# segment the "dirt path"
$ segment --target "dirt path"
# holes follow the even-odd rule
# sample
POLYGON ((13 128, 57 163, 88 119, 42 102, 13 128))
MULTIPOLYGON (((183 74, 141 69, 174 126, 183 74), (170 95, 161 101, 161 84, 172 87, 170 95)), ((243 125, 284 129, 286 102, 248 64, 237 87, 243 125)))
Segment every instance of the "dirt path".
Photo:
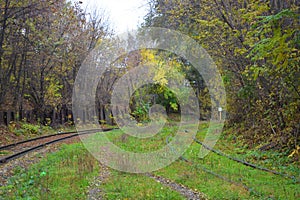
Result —
POLYGON ((160 176, 152 175, 154 174, 147 173, 145 175, 151 178, 152 178, 158 182, 159 182, 164 185, 172 189, 173 190, 178 192, 185 197, 190 200, 205 200, 208 198, 203 193, 196 191, 193 190, 183 185, 179 184, 175 182, 160 176))
POLYGON ((109 177, 110 173, 109 168, 108 168, 100 163, 99 164, 99 170, 100 168, 99 176, 95 177, 93 181, 92 180, 88 189, 88 200, 100 200, 104 199, 103 196, 104 196, 104 192, 101 190, 99 186, 109 177))

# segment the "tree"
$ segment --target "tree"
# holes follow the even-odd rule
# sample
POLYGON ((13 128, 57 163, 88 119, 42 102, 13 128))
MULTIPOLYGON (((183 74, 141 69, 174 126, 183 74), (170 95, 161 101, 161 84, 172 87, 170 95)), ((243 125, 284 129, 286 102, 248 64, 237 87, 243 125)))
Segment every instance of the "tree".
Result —
POLYGON ((51 113, 55 122, 58 113, 64 112, 67 108, 71 109, 71 103, 72 89, 76 74, 83 60, 90 50, 96 45, 96 41, 108 34, 108 25, 105 20, 104 16, 88 14, 81 9, 78 3, 72 4, 64 0, 48 1, 41 1, 35 0, 21 1, 7 0, 1 3, 2 15, 0 19, 2 26, 0 38, 0 86, 0 108, 3 110, 9 109, 17 111, 32 108, 35 112, 36 116, 42 123, 46 123, 46 119, 51 113))
POLYGON ((226 0, 214 0, 188 1, 182 0, 170 1, 150 0, 151 8, 143 26, 159 26, 178 30, 192 37, 204 47, 213 58, 219 69, 226 87, 228 105, 227 110, 229 115, 228 126, 241 129, 240 134, 251 144, 256 144, 262 141, 269 143, 268 147, 285 147, 294 148, 299 142, 299 41, 299 1, 280 1, 276 0, 264 1, 250 1, 240 0, 236 1, 226 0))

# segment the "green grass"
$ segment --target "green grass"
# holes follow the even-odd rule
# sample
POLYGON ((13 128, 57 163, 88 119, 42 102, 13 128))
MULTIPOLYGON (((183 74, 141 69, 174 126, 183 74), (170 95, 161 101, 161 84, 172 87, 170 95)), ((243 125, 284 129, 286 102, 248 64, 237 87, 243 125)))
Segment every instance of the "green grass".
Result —
MULTIPOLYGON (((291 179, 286 178, 266 172, 251 168, 210 152, 205 158, 201 159, 198 156, 201 145, 192 143, 183 156, 192 162, 188 163, 179 159, 168 166, 153 173, 159 175, 204 193, 211 199, 300 199, 300 194, 299 190, 300 184, 291 179), (232 181, 231 183, 218 177, 214 174, 216 174, 232 181), (212 174, 202 168, 204 168, 215 173, 212 174)), ((61 151, 50 155, 38 164, 33 166, 27 171, 20 170, 15 177, 12 178, 9 185, 2 188, 4 199, 86 199, 86 189, 92 176, 97 176, 99 169, 96 162, 90 154, 79 144, 64 146, 61 151)), ((180 194, 166 187, 152 179, 142 174, 132 174, 110 170, 111 173, 107 180, 99 186, 103 194, 105 199, 184 199, 180 194)), ((278 170, 285 173, 299 178, 300 170, 298 165, 289 161, 286 155, 274 152, 260 152, 256 150, 251 151, 241 147, 234 143, 232 139, 222 136, 214 148, 238 158, 245 159, 268 168, 278 170)), ((115 130, 103 133, 98 133, 87 139, 97 144, 105 134, 115 145, 132 152, 150 152, 161 148, 166 145, 166 138, 170 136, 170 141, 174 136, 179 128, 172 126, 165 126, 158 134, 153 137, 145 139, 139 139, 125 134, 120 130, 115 130)), ((201 141, 204 139, 207 129, 207 124, 201 124, 196 137, 201 141)), ((185 125, 187 129, 196 125, 185 125)), ((212 126, 219 126, 216 123, 212 126)))
MULTIPOLYGON (((86 151, 82 144, 73 144, 71 145, 64 145, 59 152, 51 154, 46 158, 43 158, 39 163, 32 166, 27 170, 24 170, 20 168, 16 169, 16 175, 10 179, 8 185, 1 188, 0 199, 66 199, 70 200, 77 199, 87 199, 87 188, 92 178, 98 175, 100 169, 99 168, 96 160, 86 151)), ((164 186, 152 179, 140 174, 129 174, 111 170, 110 177, 108 180, 101 185, 105 200, 106 199, 184 199, 180 194, 164 186)))
POLYGON ((113 170, 110 177, 108 181, 105 182, 100 186, 104 193, 104 198, 109 200, 112 199, 130 199, 134 200, 139 199, 178 199, 176 200, 185 199, 180 194, 175 191, 173 191, 167 187, 164 186, 152 179, 142 174, 132 174, 128 173, 120 172, 113 170))
POLYGON ((163 176, 168 177, 175 181, 183 184, 203 192, 211 198, 216 199, 269 199, 273 198, 278 199, 295 199, 299 198, 299 184, 297 184, 292 180, 286 179, 279 176, 253 169, 232 161, 220 156, 211 153, 203 159, 197 158, 199 146, 194 143, 189 150, 185 153, 185 157, 194 162, 191 164, 187 164, 182 161, 178 161, 167 167, 155 173, 163 176), (207 169, 208 169, 222 176, 232 180, 238 183, 237 185, 229 183, 221 179, 202 170, 203 165, 207 169), (250 190, 245 190, 241 183, 245 184, 250 190))
MULTIPOLYGON (((198 154, 201 146, 193 142, 183 156, 193 162, 189 163, 179 160, 160 170, 154 173, 160 175, 204 193, 210 198, 215 199, 296 199, 300 198, 299 185, 293 180, 251 168, 210 152, 204 159, 199 159, 198 154), (203 170, 203 167, 225 178, 234 182, 232 183, 225 181, 203 170)), ((164 127, 162 131, 153 138, 145 139, 139 139, 129 136, 124 135, 121 130, 115 130, 111 132, 105 133, 110 140, 123 149, 133 152, 149 152, 160 148, 166 144, 166 136, 173 136, 176 132, 176 127, 164 127)), ((236 148, 232 142, 221 137, 215 148, 229 153, 233 156, 241 157, 241 148, 236 148)), ((296 165, 292 165, 285 169, 285 173, 299 177, 299 169, 296 165)), ((202 124, 197 134, 200 141, 204 139, 207 129, 207 124, 202 124)), ((275 168, 280 169, 283 163, 279 161, 272 165, 271 169, 275 168)), ((251 151, 243 149, 245 156, 250 155, 255 151, 251 151)), ((127 174, 128 177, 136 175, 127 174)), ((277 160, 281 158, 278 154, 277 160)), ((102 133, 97 136, 103 136, 102 133)), ((271 167, 266 164, 265 167, 271 167)))
MULTIPOLYGON (((108 139, 121 148, 128 151, 137 153, 141 152, 145 153, 146 152, 150 152, 155 151, 161 148, 166 145, 166 137, 170 135, 175 135, 173 134, 177 132, 177 127, 164 127, 160 133, 155 135, 154 137, 148 138, 141 138, 133 137, 122 132, 122 130, 115 130, 105 135, 109 138, 108 139)), ((100 137, 103 134, 99 134, 100 137)))
POLYGON ((60 151, 50 154, 45 158, 44 158, 37 164, 33 165, 27 170, 25 170, 20 168, 16 169, 16 175, 9 180, 8 185, 1 188, 1 196, 4 199, 86 199, 86 192, 90 179, 98 174, 98 165, 96 161, 85 149, 82 144, 74 144, 70 145, 63 145, 60 151))

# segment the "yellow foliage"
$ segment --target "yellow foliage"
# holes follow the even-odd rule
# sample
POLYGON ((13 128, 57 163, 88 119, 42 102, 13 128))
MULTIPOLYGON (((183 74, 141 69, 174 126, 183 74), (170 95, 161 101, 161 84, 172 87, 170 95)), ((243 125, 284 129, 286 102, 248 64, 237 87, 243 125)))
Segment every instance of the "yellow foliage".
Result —
POLYGON ((297 146, 288 157, 290 158, 295 156, 299 156, 300 154, 300 146, 297 146))

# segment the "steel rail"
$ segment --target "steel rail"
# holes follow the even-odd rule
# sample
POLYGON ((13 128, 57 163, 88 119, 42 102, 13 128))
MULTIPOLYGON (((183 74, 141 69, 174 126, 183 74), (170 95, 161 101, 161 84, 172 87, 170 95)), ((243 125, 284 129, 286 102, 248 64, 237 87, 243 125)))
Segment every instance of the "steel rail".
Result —
MULTIPOLYGON (((74 134, 61 138, 53 140, 46 142, 43 143, 27 149, 13 154, 2 158, 0 160, 0 165, 1 165, 17 158, 27 154, 38 149, 40 149, 48 145, 52 144, 65 140, 78 136, 83 135, 95 133, 100 132, 105 132, 113 130, 113 128, 108 128, 110 129, 95 129, 87 130, 76 132, 74 132, 74 134)), ((17 144, 22 144, 27 142, 25 141, 22 141, 17 144)), ((63 134, 69 134, 73 132, 71 132, 66 132, 63 134)), ((55 134, 51 136, 56 136, 61 134, 55 134)), ((37 140, 40 139, 44 139, 40 137, 41 138, 36 138, 37 140)), ((36 141, 34 140, 29 140, 32 141, 36 141)), ((48 137, 43 137, 46 138, 48 137)), ((13 146, 12 144, 11 146, 13 146)), ((28 143, 28 140, 27 141, 28 143)))
POLYGON ((46 135, 38 137, 33 138, 26 140, 21 141, 14 143, 13 143, 6 145, 0 147, 0 150, 4 150, 9 149, 15 146, 26 143, 39 140, 42 139, 48 138, 51 137, 60 135, 64 135, 74 133, 78 133, 75 131, 71 131, 67 132, 59 132, 54 134, 46 135))

